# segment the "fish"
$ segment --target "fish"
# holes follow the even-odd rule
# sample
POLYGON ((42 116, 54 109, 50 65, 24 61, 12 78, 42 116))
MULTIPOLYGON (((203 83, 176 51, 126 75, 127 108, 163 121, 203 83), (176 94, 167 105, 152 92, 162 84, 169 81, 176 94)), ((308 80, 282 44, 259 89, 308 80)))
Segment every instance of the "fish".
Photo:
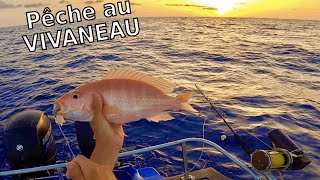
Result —
POLYGON ((92 111, 93 95, 96 94, 102 98, 102 108, 105 119, 110 123, 119 124, 123 124, 144 119, 154 122, 167 121, 174 119, 169 113, 171 111, 179 111, 198 112, 187 102, 192 96, 192 92, 181 94, 174 97, 169 95, 175 88, 173 84, 163 79, 130 69, 131 68, 113 68, 100 80, 79 86, 63 95, 59 98, 54 100, 54 109, 56 113, 56 122, 61 125, 67 120, 88 122, 93 119, 93 109, 92 111))

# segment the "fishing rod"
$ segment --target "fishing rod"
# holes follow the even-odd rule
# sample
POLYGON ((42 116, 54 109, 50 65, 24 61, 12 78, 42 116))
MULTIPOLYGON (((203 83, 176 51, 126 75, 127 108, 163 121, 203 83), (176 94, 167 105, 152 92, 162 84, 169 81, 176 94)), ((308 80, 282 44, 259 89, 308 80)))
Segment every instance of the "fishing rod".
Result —
POLYGON ((196 83, 195 85, 196 87, 211 106, 228 127, 234 135, 238 142, 242 147, 246 153, 250 156, 252 166, 258 171, 263 173, 264 175, 268 175, 273 170, 277 170, 279 173, 280 179, 284 179, 283 178, 281 171, 286 170, 300 170, 307 166, 307 165, 311 163, 311 159, 304 153, 302 148, 298 145, 287 135, 283 131, 279 129, 274 129, 270 131, 266 136, 271 140, 274 147, 273 148, 249 132, 248 133, 261 142, 270 148, 270 150, 256 150, 254 151, 249 147, 241 136, 233 130, 226 120, 227 116, 217 107, 213 105, 213 104, 210 100, 199 87, 196 83))
POLYGON ((242 147, 246 153, 250 156, 253 152, 251 148, 247 145, 245 141, 239 134, 235 132, 231 126, 230 126, 226 120, 227 116, 217 107, 213 105, 213 104, 210 100, 199 87, 196 83, 195 85, 196 87, 203 96, 211 106, 217 113, 219 116, 224 122, 233 134, 235 138, 236 138, 238 142, 242 147))

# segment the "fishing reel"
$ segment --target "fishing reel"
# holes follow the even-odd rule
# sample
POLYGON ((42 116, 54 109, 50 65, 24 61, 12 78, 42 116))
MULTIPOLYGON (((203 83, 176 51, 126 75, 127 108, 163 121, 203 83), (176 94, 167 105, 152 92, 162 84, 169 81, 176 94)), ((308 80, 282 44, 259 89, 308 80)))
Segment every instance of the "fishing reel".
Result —
POLYGON ((311 159, 306 156, 301 148, 287 135, 282 131, 278 129, 274 129, 267 134, 267 137, 273 142, 274 149, 270 150, 258 150, 254 151, 251 155, 251 163, 256 170, 263 172, 274 170, 298 170, 302 169, 311 163, 311 159))

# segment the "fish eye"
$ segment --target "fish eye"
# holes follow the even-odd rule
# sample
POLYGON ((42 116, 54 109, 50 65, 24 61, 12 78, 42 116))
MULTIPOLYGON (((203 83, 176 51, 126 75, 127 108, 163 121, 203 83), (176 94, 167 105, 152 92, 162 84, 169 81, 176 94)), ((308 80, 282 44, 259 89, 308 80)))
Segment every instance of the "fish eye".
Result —
POLYGON ((78 91, 74 91, 73 93, 72 91, 72 98, 77 99, 80 97, 80 93, 78 91))

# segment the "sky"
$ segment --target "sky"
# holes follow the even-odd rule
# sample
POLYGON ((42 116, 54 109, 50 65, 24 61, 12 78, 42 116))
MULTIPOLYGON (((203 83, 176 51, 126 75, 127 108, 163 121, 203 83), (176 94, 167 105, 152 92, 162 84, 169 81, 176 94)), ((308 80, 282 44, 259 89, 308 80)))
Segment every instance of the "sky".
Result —
MULTIPOLYGON (((132 16, 141 17, 243 17, 266 18, 297 19, 320 20, 320 0, 248 0, 131 0, 132 16)), ((26 25, 26 12, 31 11, 37 11, 42 14, 44 7, 49 7, 54 12, 61 10, 66 10, 66 5, 71 3, 73 7, 81 9, 87 6, 91 6, 95 8, 97 14, 97 18, 103 18, 103 5, 107 2, 115 3, 120 0, 86 0, 82 1, 76 0, 49 0, 45 1, 41 0, 0 0, 0 26, 4 27, 22 25, 26 25)))

